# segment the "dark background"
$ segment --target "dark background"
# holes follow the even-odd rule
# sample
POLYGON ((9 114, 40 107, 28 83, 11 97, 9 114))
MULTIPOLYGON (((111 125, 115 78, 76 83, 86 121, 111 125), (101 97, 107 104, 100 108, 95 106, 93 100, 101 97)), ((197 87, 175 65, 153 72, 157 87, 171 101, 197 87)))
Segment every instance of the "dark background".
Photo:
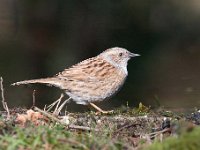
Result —
MULTIPOLYGON (((108 48, 117 46, 125 48, 132 52, 141 54, 142 55, 129 62, 128 68, 129 74, 128 78, 122 89, 113 99, 102 104, 104 108, 112 108, 124 105, 128 102, 130 106, 136 106, 139 102, 153 106, 161 105, 167 107, 183 108, 198 107, 200 104, 200 42, 200 0, 170 0, 166 1, 162 0, 103 0, 99 1, 87 0, 27 0, 0 0, 0 74, 4 79, 5 94, 9 107, 18 106, 31 106, 33 89, 36 89, 36 105, 43 107, 45 104, 49 104, 59 97, 61 91, 55 88, 51 88, 39 85, 27 87, 23 86, 17 87, 11 87, 10 84, 17 81, 51 76, 64 69, 80 61, 98 54, 108 48)), ((71 103, 69 108, 81 107, 71 103)))

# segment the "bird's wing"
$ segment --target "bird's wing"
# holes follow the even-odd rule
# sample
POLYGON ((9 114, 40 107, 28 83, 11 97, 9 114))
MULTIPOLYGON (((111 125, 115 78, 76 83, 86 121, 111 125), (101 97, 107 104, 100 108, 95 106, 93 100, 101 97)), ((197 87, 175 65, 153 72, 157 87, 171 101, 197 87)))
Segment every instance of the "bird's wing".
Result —
POLYGON ((115 73, 116 68, 112 65, 101 58, 97 57, 93 57, 83 61, 75 65, 70 68, 66 69, 63 71, 57 74, 56 77, 71 81, 77 80, 76 81, 92 82, 103 81, 109 78, 109 76, 113 73, 115 73))

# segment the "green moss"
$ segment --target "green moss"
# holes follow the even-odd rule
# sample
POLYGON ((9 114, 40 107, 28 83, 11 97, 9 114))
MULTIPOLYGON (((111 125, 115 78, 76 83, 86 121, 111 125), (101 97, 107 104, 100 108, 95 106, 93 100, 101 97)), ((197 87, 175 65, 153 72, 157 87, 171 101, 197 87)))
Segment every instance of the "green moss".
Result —
POLYGON ((200 127, 196 127, 198 128, 194 128, 191 132, 186 132, 181 135, 177 139, 176 137, 172 137, 168 138, 161 143, 162 142, 157 142, 157 141, 152 144, 149 148, 145 148, 145 150, 147 149, 148 150, 196 150, 200 149, 200 127))
POLYGON ((114 111, 113 115, 117 115, 130 116, 143 116, 148 114, 151 113, 150 107, 148 107, 144 105, 140 102, 138 106, 139 107, 131 108, 129 107, 127 103, 127 106, 122 106, 114 111))
POLYGON ((54 124, 55 125, 47 126, 39 126, 29 125, 28 127, 24 128, 16 126, 13 126, 9 128, 9 132, 7 128, 2 129, 2 133, 0 135, 0 149, 14 150, 17 149, 35 149, 39 150, 46 149, 56 149, 54 150, 61 149, 67 150, 74 149, 86 150, 93 149, 114 149, 118 150, 125 148, 127 148, 128 144, 123 141, 119 139, 113 139, 112 134, 111 136, 112 131, 107 127, 105 126, 101 132, 78 131, 71 131, 67 129, 63 126, 54 124))

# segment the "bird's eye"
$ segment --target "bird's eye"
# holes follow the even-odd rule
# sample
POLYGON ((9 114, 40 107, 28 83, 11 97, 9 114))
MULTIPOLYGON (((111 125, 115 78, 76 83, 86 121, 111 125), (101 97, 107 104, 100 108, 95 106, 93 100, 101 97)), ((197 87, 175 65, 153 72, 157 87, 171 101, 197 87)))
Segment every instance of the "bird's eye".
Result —
POLYGON ((120 58, 123 54, 124 53, 119 53, 120 58))

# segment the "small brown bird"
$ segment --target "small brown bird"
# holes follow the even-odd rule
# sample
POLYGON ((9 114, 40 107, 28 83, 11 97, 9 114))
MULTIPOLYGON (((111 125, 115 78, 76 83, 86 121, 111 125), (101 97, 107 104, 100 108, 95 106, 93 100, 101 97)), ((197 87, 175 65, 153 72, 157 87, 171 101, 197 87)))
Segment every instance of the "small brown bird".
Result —
POLYGON ((129 59, 136 56, 141 56, 138 54, 134 54, 123 48, 118 47, 114 47, 106 50, 100 54, 95 57, 90 58, 83 61, 59 73, 52 77, 38 79, 28 80, 18 82, 11 84, 14 85, 40 83, 45 84, 52 85, 61 89, 71 98, 78 104, 86 105, 90 105, 102 113, 107 113, 111 111, 105 111, 95 105, 94 102, 102 101, 110 97, 116 93, 123 85, 128 74, 127 68, 127 64, 129 59))

